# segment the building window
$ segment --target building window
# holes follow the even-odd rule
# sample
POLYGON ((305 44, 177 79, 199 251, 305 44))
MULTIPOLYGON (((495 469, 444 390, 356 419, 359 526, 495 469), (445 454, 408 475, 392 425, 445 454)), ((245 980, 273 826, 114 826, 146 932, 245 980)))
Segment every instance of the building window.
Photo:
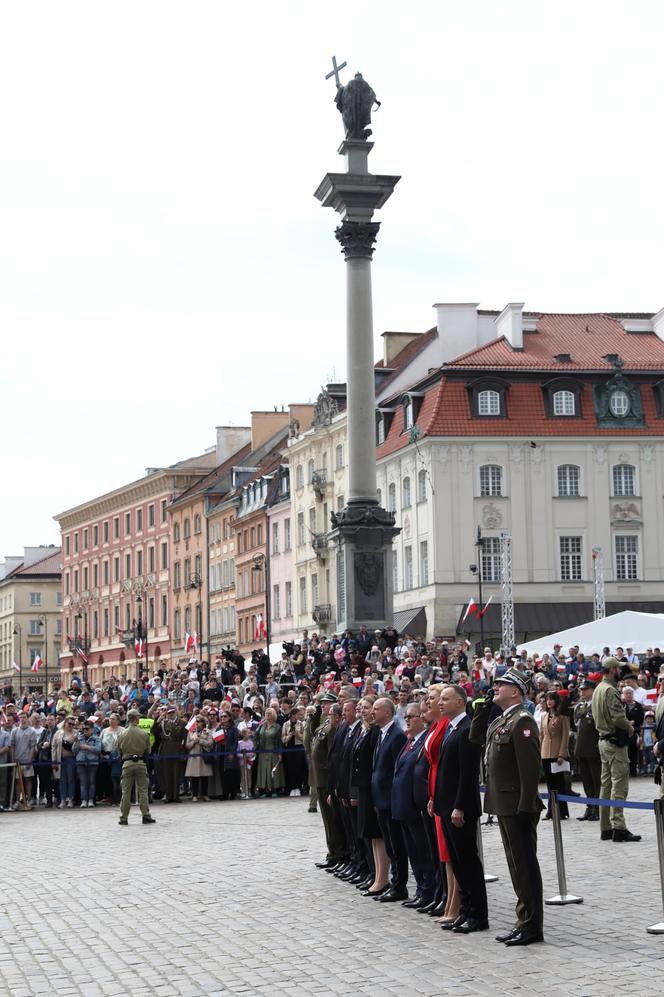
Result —
POLYGON ((292 583, 288 580, 285 584, 285 615, 288 619, 292 617, 292 583))
POLYGON ((69 572, 65 572, 65 593, 66 595, 70 594, 70 577, 69 572))
POLYGON ((396 487, 394 483, 390 483, 388 487, 388 512, 396 513, 397 509, 396 498, 396 487))
POLYGON ((42 602, 42 596, 40 592, 30 592, 30 606, 41 606, 42 602))
POLYGON ((194 534, 199 534, 202 532, 201 527, 201 517, 199 513, 194 516, 194 534))
POLYGON ((613 492, 614 496, 633 496, 636 494, 635 485, 635 469, 632 465, 624 464, 614 466, 613 471, 613 492))
POLYGON ((377 495, 378 505, 382 507, 382 491, 379 487, 377 490, 377 495))
POLYGON ((484 465, 479 468, 480 490, 480 496, 500 496, 503 494, 502 483, 502 467, 498 465, 484 465))
POLYGON ((409 545, 404 548, 404 590, 409 590, 413 588, 413 557, 412 546, 409 545))
POLYGON ((93 639, 98 639, 99 634, 98 631, 98 611, 94 609, 93 614, 93 618, 92 635, 93 639))
POLYGON ((638 536, 634 535, 620 535, 615 537, 616 567, 616 580, 638 580, 638 536))
POLYGON ((131 512, 126 512, 125 515, 125 536, 129 536, 131 533, 131 512))
POLYGON ((412 429, 414 422, 414 404, 412 398, 408 397, 404 404, 404 429, 408 430, 412 429))
POLYGON ((630 401, 626 392, 622 390, 615 390, 610 394, 609 407, 612 415, 617 418, 623 418, 628 414, 630 407, 630 401))
POLYGON ((136 510, 136 528, 137 532, 142 532, 143 528, 143 510, 144 509, 140 508, 136 510))
POLYGON ((103 563, 103 583, 106 587, 109 583, 109 563, 107 559, 103 563))
POLYGON ((345 495, 341 494, 337 496, 336 502, 336 506, 338 513, 344 509, 345 499, 345 495))
POLYGON ((315 466, 314 465, 314 460, 310 459, 307 464, 307 483, 312 485, 315 466))
POLYGON ((173 570, 173 588, 176 590, 180 589, 181 585, 181 566, 179 561, 174 563, 173 570))
POLYGON ((99 529, 98 525, 93 525, 93 547, 98 547, 99 543, 99 529))
POLYGON ((161 566, 162 570, 166 570, 168 567, 168 546, 167 542, 162 542, 161 547, 161 566))
POLYGON ((253 548, 256 546, 256 536, 255 527, 251 527, 250 532, 250 547, 253 548))
POLYGON ((30 627, 30 636, 36 636, 41 634, 41 621, 37 619, 32 619, 29 621, 30 627))
POLYGON ((580 470, 578 466, 574 465, 560 465, 557 470, 558 497, 572 497, 580 495, 580 470))
POLYGON ((418 502, 426 502, 427 498, 427 473, 425 469, 421 469, 418 473, 418 502))
POLYGON ((79 535, 77 531, 73 536, 74 538, 74 552, 75 554, 79 552, 79 535))
POLYGON ((410 477, 406 476, 403 480, 402 484, 403 498, 403 507, 405 508, 410 507, 411 503, 411 484, 410 477))
POLYGON ((478 414, 481 416, 498 416, 501 414, 500 409, 500 395, 498 391, 491 389, 486 389, 478 392, 477 398, 478 414))
POLYGON ((421 541, 419 550, 420 560, 419 566, 420 572, 420 586, 427 586, 429 582, 428 553, 428 541, 421 541))
POLYGON ((299 580, 300 600, 300 613, 303 614, 307 613, 307 594, 306 577, 302 576, 299 580))
POLYGON ((392 575, 393 591, 396 592, 398 591, 398 560, 397 551, 393 546, 392 551, 392 575))
POLYGON ((275 554, 279 553, 279 524, 276 522, 272 524, 272 553, 275 554))
POLYGON ((185 631, 190 633, 192 630, 192 611, 191 606, 186 606, 184 613, 184 625, 185 631))
POLYGON ((499 582, 501 579, 501 567, 500 544, 499 538, 493 537, 486 537, 482 540, 481 559, 482 578, 484 582, 499 582))
POLYGON ((87 550, 89 545, 89 532, 86 527, 83 531, 83 551, 87 550))
POLYGON ((280 586, 277 584, 273 586, 272 601, 272 615, 273 619, 280 619, 280 586))
POLYGON ((167 500, 163 499, 160 503, 160 508, 161 522, 162 524, 166 523, 167 519, 167 500))
POLYGON ((316 510, 315 506, 311 506, 309 510, 309 530, 311 535, 316 535, 316 510))
POLYGON ((120 520, 119 516, 115 516, 113 522, 113 531, 114 539, 119 539, 120 531, 120 520))
POLYGON ((79 592, 79 573, 78 569, 74 569, 74 592, 77 593, 79 592))
POLYGON ((136 572, 138 576, 142 576, 143 572, 143 551, 139 549, 136 553, 136 572))
POLYGON ((291 522, 289 517, 284 520, 284 550, 287 551, 291 550, 291 522))
POLYGON ((382 414, 378 414, 377 418, 376 427, 376 444, 379 445, 385 441, 386 433, 385 421, 382 414))
POLYGON ((154 527, 155 523, 155 507, 153 503, 148 506, 148 527, 154 527))
POLYGON ((304 513, 300 512, 297 517, 297 541, 300 546, 305 545, 305 536, 304 513))
POLYGON ((62 592, 58 591, 56 594, 56 605, 60 607, 62 606, 63 601, 62 592))
POLYGON ((109 542, 109 522, 104 520, 103 527, 103 541, 105 544, 109 542))
POLYGON ((562 581, 582 581, 582 538, 577 536, 564 536, 559 538, 560 554, 560 569, 562 581))
POLYGON ((93 587, 97 589, 99 582, 99 572, 98 565, 96 562, 93 566, 93 587))
POLYGON ((173 526, 173 538, 175 543, 178 543, 180 540, 180 526, 179 522, 175 522, 173 526))
POLYGON ((161 626, 163 627, 167 626, 168 620, 168 604, 166 595, 162 595, 161 600, 161 626))
POLYGON ((120 559, 117 555, 113 560, 113 582, 119 582, 120 578, 120 559))
POLYGON ((174 635, 175 639, 180 639, 181 633, 180 610, 176 609, 174 613, 174 635))
POLYGON ((558 390, 553 393, 552 399, 554 416, 572 416, 576 415, 575 406, 575 396, 573 392, 568 390, 558 390))
POLYGON ((303 469, 301 464, 298 464, 296 468, 296 488, 299 489, 303 488, 303 469))
POLYGON ((191 583, 191 558, 185 558, 184 563, 184 583, 186 587, 189 587, 191 583))
POLYGON ((335 469, 339 470, 343 469, 344 465, 344 449, 342 444, 338 444, 335 448, 335 469))
POLYGON ((88 592, 89 586, 89 569, 86 565, 83 569, 83 590, 88 592))
POLYGON ((70 555, 70 538, 68 534, 65 538, 65 556, 69 557, 70 555))
POLYGON ((318 573, 313 573, 311 577, 312 608, 319 605, 319 598, 318 577, 318 573))
POLYGON ((153 546, 148 547, 148 572, 153 573, 155 572, 155 550, 153 546))
POLYGON ((190 538, 191 534, 190 522, 188 518, 185 518, 183 525, 183 538, 186 540, 190 538))

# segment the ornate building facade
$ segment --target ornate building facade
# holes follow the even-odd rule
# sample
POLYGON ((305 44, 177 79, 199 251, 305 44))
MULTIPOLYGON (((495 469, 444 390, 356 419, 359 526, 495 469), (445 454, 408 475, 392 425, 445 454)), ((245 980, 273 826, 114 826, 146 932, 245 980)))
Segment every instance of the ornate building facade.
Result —
POLYGON ((0 565, 0 686, 15 688, 51 688, 53 681, 59 677, 59 655, 62 642, 61 548, 39 546, 25 548, 22 556, 6 558, 4 565, 0 565), (38 655, 42 664, 37 673, 31 671, 31 667, 38 655))

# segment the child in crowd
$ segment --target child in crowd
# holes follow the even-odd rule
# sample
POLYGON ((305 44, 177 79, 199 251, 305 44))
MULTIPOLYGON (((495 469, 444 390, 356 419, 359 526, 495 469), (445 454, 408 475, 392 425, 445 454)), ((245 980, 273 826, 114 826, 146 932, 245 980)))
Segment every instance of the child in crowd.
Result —
POLYGON ((253 734, 247 726, 243 731, 237 747, 240 765, 241 775, 241 799, 248 799, 251 794, 251 775, 253 763, 255 759, 253 734))
POLYGON ((654 773, 655 767, 655 760, 653 750, 655 735, 655 714, 651 711, 646 711, 644 718, 644 723, 641 728, 639 738, 639 768, 640 774, 650 774, 654 773))

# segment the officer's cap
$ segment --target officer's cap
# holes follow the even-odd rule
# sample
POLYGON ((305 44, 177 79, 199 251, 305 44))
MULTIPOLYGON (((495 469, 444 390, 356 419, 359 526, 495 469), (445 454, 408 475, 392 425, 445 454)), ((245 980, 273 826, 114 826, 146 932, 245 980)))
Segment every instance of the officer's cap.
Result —
POLYGON ((501 683, 510 684, 516 686, 524 697, 527 693, 528 688, 526 679, 522 672, 513 667, 506 671, 502 676, 498 677, 494 680, 494 684, 501 683))
POLYGON ((140 713, 137 709, 132 709, 127 713, 128 718, 140 718, 141 714, 140 713))
POLYGON ((333 692, 327 691, 320 696, 320 702, 324 702, 335 703, 337 702, 337 697, 333 692))
POLYGON ((584 680, 580 685, 580 690, 587 689, 596 689, 596 683, 592 681, 588 680, 584 680))

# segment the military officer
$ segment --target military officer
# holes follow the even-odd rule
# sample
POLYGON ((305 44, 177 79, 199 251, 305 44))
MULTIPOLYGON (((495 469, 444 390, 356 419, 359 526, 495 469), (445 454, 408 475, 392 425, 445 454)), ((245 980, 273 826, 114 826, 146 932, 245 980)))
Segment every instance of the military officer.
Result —
POLYGON ((316 863, 317 867, 327 869, 336 868, 343 859, 345 852, 345 837, 342 826, 333 806, 328 803, 328 758, 336 730, 329 718, 330 707, 337 701, 336 695, 328 691, 316 696, 316 707, 312 715, 308 717, 305 726, 304 743, 310 745, 311 765, 321 815, 323 822, 327 846, 327 855, 325 861, 316 863))
POLYGON ((470 730, 470 741, 482 744, 486 736, 485 764, 486 774, 485 811, 497 816, 513 887, 517 897, 516 911, 517 923, 512 930, 495 938, 509 946, 521 946, 543 941, 543 893, 541 873, 537 857, 537 826, 543 805, 538 793, 540 765, 539 732, 533 717, 523 704, 528 688, 526 676, 514 667, 494 680, 495 702, 504 712, 489 725, 490 696, 476 707, 470 730))
MULTIPOLYGON (((602 661, 603 678, 592 696, 592 713, 599 737, 599 750, 601 761, 601 781, 600 796, 605 799, 625 800, 628 794, 629 780, 628 742, 634 727, 627 719, 617 686, 623 664, 615 657, 609 656, 602 661)), ((601 839, 619 842, 641 840, 641 836, 632 834, 626 827, 623 808, 617 807, 602 807, 600 813, 601 839)))
POLYGON ((132 709, 128 713, 128 726, 119 737, 118 748, 123 761, 121 782, 122 788, 120 825, 127 825, 131 801, 132 786, 136 785, 136 793, 142 816, 142 824, 152 824, 156 822, 150 815, 148 796, 148 782, 146 758, 150 747, 150 737, 148 731, 139 726, 140 714, 138 710, 132 709))
MULTIPOLYGON (((579 687, 580 701, 575 705, 573 715, 576 731, 575 754, 586 797, 598 798, 600 794, 601 774, 601 763, 599 751, 599 737, 592 714, 592 699, 596 684, 589 680, 584 680, 579 687)), ((580 821, 588 820, 595 821, 600 819, 598 805, 587 805, 584 814, 576 819, 580 821)))

